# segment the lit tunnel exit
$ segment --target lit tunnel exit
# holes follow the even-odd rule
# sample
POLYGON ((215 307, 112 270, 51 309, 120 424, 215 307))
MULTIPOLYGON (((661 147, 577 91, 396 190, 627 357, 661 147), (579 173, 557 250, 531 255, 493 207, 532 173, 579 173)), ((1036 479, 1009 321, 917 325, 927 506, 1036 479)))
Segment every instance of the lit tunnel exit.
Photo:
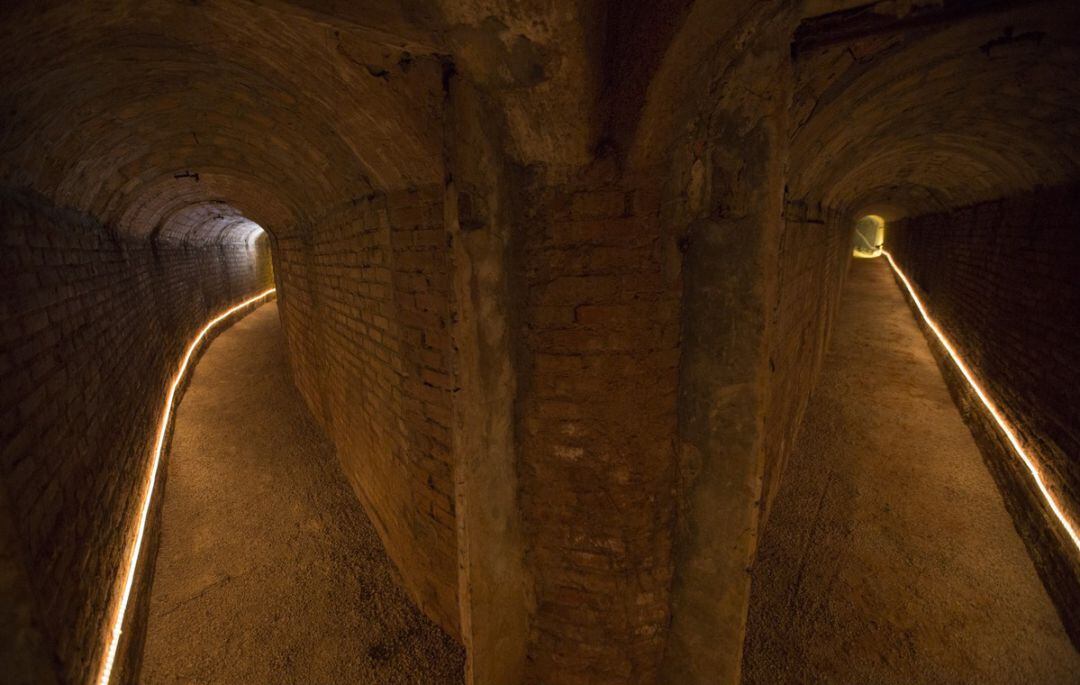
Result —
POLYGON ((871 214, 862 217, 855 224, 853 239, 853 256, 859 258, 874 258, 881 255, 885 237, 885 220, 880 216, 871 214))

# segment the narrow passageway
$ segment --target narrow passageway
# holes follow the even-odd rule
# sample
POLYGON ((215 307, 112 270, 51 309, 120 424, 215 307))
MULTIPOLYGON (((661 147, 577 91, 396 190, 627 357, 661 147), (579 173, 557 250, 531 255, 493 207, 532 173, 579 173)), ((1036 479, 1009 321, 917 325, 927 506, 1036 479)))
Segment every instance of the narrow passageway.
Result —
POLYGON ((744 659, 744 683, 1075 683, 1080 673, 1080 655, 1074 650, 1021 542, 971 436, 952 401, 927 344, 884 259, 856 259, 852 262, 830 348, 765 531, 753 576, 744 659))
POLYGON ((290 380, 276 302, 259 309, 216 338, 199 363, 177 413, 164 490, 161 543, 155 571, 141 683, 461 683, 464 650, 415 608, 394 581, 394 571, 373 528, 340 471, 332 447, 313 424, 290 380))

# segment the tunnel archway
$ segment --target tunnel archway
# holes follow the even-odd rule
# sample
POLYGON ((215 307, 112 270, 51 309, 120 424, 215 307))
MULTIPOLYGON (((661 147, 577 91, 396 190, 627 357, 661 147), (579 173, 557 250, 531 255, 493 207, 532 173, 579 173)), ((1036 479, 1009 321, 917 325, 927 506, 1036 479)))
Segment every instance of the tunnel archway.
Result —
MULTIPOLYGON (((805 49, 796 59, 796 117, 792 150, 793 196, 820 195, 827 204, 853 211, 875 204, 902 208, 907 216, 927 214, 1067 181, 1077 175, 1077 160, 1058 135, 1072 136, 1051 125, 1072 112, 1078 95, 1073 80, 1066 76, 1074 66, 1070 55, 1054 52, 1046 41, 1058 40, 1049 12, 1026 12, 1022 7, 974 16, 939 28, 838 41, 805 49), (1026 40, 1009 40, 1016 27, 1023 27, 1026 40), (952 78, 959 72, 970 76, 959 87, 952 78), (1033 96, 1040 100, 1038 109, 1027 106, 1033 96)), ((804 28, 802 40, 808 41, 813 32, 804 28)))
POLYGON ((855 223, 853 241, 853 256, 860 258, 872 258, 880 256, 884 244, 886 225, 883 218, 874 214, 869 214, 862 217, 855 223))
POLYGON ((1037 312, 1017 291, 1026 287, 1054 302, 1057 282, 1069 278, 1073 258, 1033 246, 1065 230, 1078 177, 1077 130, 1054 123, 1075 118, 1080 96, 1073 73, 1079 67, 1067 33, 1078 21, 1075 5, 1048 2, 1037 7, 1007 7, 929 22, 917 30, 856 29, 875 9, 843 11, 805 22, 796 33, 791 193, 839 209, 854 220, 872 213, 886 220, 888 261, 903 270, 914 291, 1005 417, 1038 456, 1033 458, 1057 501, 1052 502, 989 410, 981 402, 934 335, 926 333, 954 397, 961 406, 1016 527, 1074 643, 1078 634, 1075 606, 1080 569, 1074 540, 1058 513, 1061 508, 1066 521, 1077 520, 1073 469, 1062 454, 1074 450, 1075 438, 1053 427, 1073 401, 1057 374, 1032 361, 1031 354, 1052 356, 1058 315, 1037 312), (1029 331, 1013 341, 1005 340, 1019 330, 1029 331))
MULTIPOLYGON (((888 222, 888 249, 917 251, 935 277, 926 286, 947 290, 967 281, 967 303, 953 300, 952 309, 980 309, 978 264, 989 262, 977 235, 1004 246, 1041 220, 1055 236, 1069 221, 1068 197, 1078 177, 1076 129, 1059 124, 1074 119, 1080 98, 1073 75, 1078 67, 1069 28, 1078 21, 1074 5, 1058 2, 1035 6, 950 7, 898 9, 888 3, 820 3, 824 16, 792 19, 791 64, 770 60, 766 41, 748 56, 703 47, 720 34, 745 47, 768 32, 789 30, 760 6, 756 33, 739 34, 702 4, 693 5, 657 73, 632 155, 642 163, 670 164, 665 218, 683 255, 683 368, 694 370, 680 381, 680 440, 681 495, 679 517, 688 526, 675 554, 671 629, 665 654, 671 682, 738 668, 738 655, 722 659, 720 650, 689 656, 697 639, 738 640, 732 601, 744 587, 737 569, 751 567, 757 537, 765 525, 805 403, 792 397, 813 386, 830 335, 852 254, 853 229, 858 219, 871 213, 888 222), (757 316, 758 328, 730 343, 692 303, 698 292, 729 293, 737 308, 719 298, 710 311, 757 316), (706 269, 718 274, 739 273, 745 260, 773 260, 751 297, 699 276, 706 269), (739 401, 747 402, 738 431, 715 430, 729 440, 721 451, 683 430, 710 427, 739 401), (786 186, 745 188, 740 183, 776 163, 787 163, 786 186), (742 242, 725 253, 735 263, 697 261, 736 225, 742 242), (720 473, 749 497, 741 509, 711 478, 720 473), (732 444, 730 436, 752 434, 752 416, 764 428, 761 441, 732 444), (774 344, 747 350, 741 344, 760 330, 774 344), (939 258, 956 269, 930 266, 930 252, 955 240, 939 258), (712 500, 731 506, 721 524, 710 518, 712 500), (724 371, 733 366, 743 370, 744 384, 725 383, 724 371), (1032 202, 1041 196, 1052 200, 1044 214, 1033 212, 1032 202), (790 144, 774 142, 777 129, 787 134, 790 144), (736 571, 714 572, 729 561, 736 571), (768 216, 783 216, 777 227, 768 216)), ((1024 538, 1049 537, 1058 548, 1060 529, 1036 501, 1014 519, 1038 518, 1041 532, 1024 538)), ((1074 586, 1075 560, 1069 551, 1043 575, 1074 586)), ((1055 278, 1067 279, 1067 259, 1053 258, 1055 278)), ((1057 330, 1057 322, 1028 319, 1035 328, 1057 330)), ((1067 613, 1076 601, 1058 594, 1057 605, 1067 613)), ((1016 270, 994 260, 1000 274, 1016 270)), ((1044 560, 1043 551, 1031 546, 1031 557, 1044 560)), ((998 484, 1008 498, 1011 486, 998 484)))
MULTIPOLYGON (((14 292, 16 320, 38 316, 36 306, 67 308, 71 315, 13 345, 56 347, 41 336, 63 337, 54 359, 84 381, 68 386, 48 385, 48 404, 82 406, 60 430, 46 430, 47 413, 23 420, 20 439, 6 449, 5 480, 24 496, 12 501, 33 594, 44 607, 39 628, 46 644, 63 645, 55 657, 64 680, 83 683, 99 672, 117 588, 161 396, 184 345, 208 319, 254 293, 276 284, 296 380, 324 429, 348 449, 340 456, 358 497, 379 516, 379 531, 415 601, 452 633, 458 629, 453 504, 445 419, 402 424, 428 404, 448 414, 450 384, 426 385, 419 378, 448 369, 446 238, 441 229, 443 64, 430 54, 409 56, 405 42, 348 24, 326 24, 285 5, 261 8, 235 2, 208 6, 157 2, 99 8, 84 4, 7 4, 2 13, 5 100, 0 168, 5 216, 26 217, 11 227, 39 250, 51 245, 57 267, 47 282, 28 274, 25 291, 14 292), (378 327, 364 361, 333 351, 344 329, 378 327), (26 471, 39 448, 68 455, 64 471, 26 471), (425 259, 441 267, 434 288, 412 268, 425 259), (387 408, 375 422, 348 415, 363 406, 387 408), (81 549, 88 559, 56 558, 60 549, 81 549), (327 254, 346 255, 342 241, 355 242, 344 262, 328 261, 327 254), (339 269, 355 266, 356 281, 341 282, 339 269), (361 303, 353 299, 359 291, 375 295, 361 303)), ((22 379, 5 380, 6 394, 35 395, 35 374, 60 374, 43 361, 22 379)), ((26 249, 17 268, 31 274, 35 257, 26 249)))

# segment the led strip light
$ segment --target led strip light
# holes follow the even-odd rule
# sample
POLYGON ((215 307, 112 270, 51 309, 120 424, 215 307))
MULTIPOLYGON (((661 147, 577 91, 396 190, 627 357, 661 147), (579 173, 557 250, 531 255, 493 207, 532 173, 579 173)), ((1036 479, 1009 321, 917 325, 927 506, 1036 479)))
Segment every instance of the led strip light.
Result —
POLYGON ((970 386, 1007 438, 1013 450, 1026 467, 1044 499, 1078 550, 1080 550, 1080 537, 1045 482, 1038 468, 1021 444, 1016 434, 978 382, 968 367, 931 317, 906 276, 897 265, 890 253, 883 248, 882 252, 914 301, 924 321, 941 343, 970 386))
POLYGON ((97 681, 98 685, 108 685, 122 630, 123 623, 132 588, 160 463, 177 390, 186 373, 191 358, 208 333, 217 325, 238 311, 275 293, 275 288, 270 288, 240 303, 220 314, 204 326, 188 346, 166 395, 163 413, 158 431, 157 438, 146 481, 142 504, 140 508, 135 539, 126 568, 122 593, 112 620, 112 626, 108 634, 105 654, 97 681))

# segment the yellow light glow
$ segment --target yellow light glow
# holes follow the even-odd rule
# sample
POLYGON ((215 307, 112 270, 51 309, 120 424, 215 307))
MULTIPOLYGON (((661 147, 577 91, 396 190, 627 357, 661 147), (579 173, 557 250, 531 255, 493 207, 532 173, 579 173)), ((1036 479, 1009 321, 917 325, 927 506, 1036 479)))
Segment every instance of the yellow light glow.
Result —
POLYGON ((122 590, 112 618, 112 625, 107 635, 105 653, 96 682, 100 685, 108 685, 121 634, 127 605, 130 597, 159 467, 177 390, 185 375, 192 356, 208 333, 217 325, 240 310, 273 294, 276 288, 270 288, 240 303, 220 314, 205 325, 187 347, 177 371, 171 382, 165 401, 163 413, 158 430, 156 442, 145 484, 142 503, 139 512, 134 540, 126 566, 122 590))
POLYGON ((906 276, 898 266, 889 252, 882 250, 891 266, 902 282, 915 303, 922 318, 941 343, 970 386, 1007 438, 1013 450, 1023 463, 1027 469, 1047 504, 1070 538, 1076 548, 1080 551, 1080 537, 1045 482, 1038 467, 1023 447, 1015 432, 978 382, 968 367, 931 317, 906 276))
POLYGON ((884 240, 885 222, 882 217, 875 215, 866 215, 857 222, 854 233, 866 247, 854 247, 853 256, 860 258, 876 258, 881 255, 884 240), (874 234, 874 239, 872 243, 864 233, 872 228, 874 234))

